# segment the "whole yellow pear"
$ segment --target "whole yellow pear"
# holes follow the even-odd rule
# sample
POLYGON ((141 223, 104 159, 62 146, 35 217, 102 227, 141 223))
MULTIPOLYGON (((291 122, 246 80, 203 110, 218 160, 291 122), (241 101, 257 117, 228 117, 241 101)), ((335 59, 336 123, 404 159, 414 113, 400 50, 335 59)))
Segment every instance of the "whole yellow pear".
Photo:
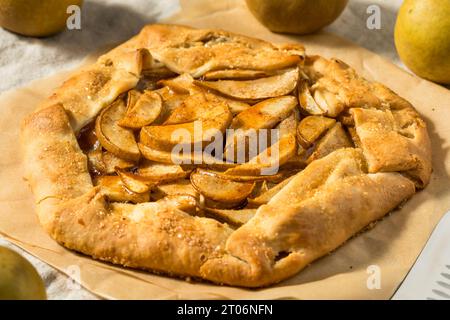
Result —
POLYGON ((51 35, 61 31, 66 27, 66 21, 68 17, 67 10, 68 6, 73 5, 82 6, 83 0, 0 0, 0 26, 6 29, 22 35, 42 37, 51 35))
POLYGON ((405 0, 400 9, 397 19, 395 29, 395 44, 399 55, 401 59, 414 73, 423 78, 439 83, 446 84, 450 84, 450 0, 405 0))
POLYGON ((46 300, 46 293, 44 283, 35 269, 30 262, 29 262, 18 253, 5 247, 0 247, 0 300, 46 300))
POLYGON ((337 19, 347 5, 348 0, 246 0, 247 6, 255 17, 265 26, 273 32, 300 34, 307 34, 315 32, 328 25, 337 19))

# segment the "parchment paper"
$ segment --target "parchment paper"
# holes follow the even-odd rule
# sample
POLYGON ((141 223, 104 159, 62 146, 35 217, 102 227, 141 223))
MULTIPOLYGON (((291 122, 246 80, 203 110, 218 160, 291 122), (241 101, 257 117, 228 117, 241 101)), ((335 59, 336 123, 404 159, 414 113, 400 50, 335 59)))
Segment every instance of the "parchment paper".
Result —
POLYGON ((409 270, 439 219, 450 208, 450 162, 447 155, 450 144, 450 130, 448 124, 450 112, 450 91, 432 83, 412 76, 380 57, 331 34, 323 33, 311 36, 300 37, 272 34, 259 24, 250 14, 240 0, 216 1, 196 0, 182 3, 184 11, 168 21, 198 27, 222 28, 275 42, 300 41, 305 44, 308 53, 340 58, 355 68, 368 79, 380 81, 413 103, 427 122, 432 143, 434 172, 429 186, 417 194, 401 208, 377 223, 374 228, 352 239, 333 253, 317 261, 296 276, 270 288, 251 290, 222 286, 201 282, 190 282, 123 268, 100 262, 65 249, 54 242, 40 227, 35 214, 32 194, 22 178, 23 173, 20 153, 19 130, 21 119, 34 109, 38 103, 52 92, 70 73, 66 72, 31 83, 29 86, 4 93, 0 97, 0 234, 9 240, 63 272, 73 274, 80 270, 79 279, 83 286, 102 297, 120 299, 386 299, 390 298, 409 270), (369 276, 367 268, 373 265, 379 267, 381 283, 380 289, 369 289, 367 283, 369 276))

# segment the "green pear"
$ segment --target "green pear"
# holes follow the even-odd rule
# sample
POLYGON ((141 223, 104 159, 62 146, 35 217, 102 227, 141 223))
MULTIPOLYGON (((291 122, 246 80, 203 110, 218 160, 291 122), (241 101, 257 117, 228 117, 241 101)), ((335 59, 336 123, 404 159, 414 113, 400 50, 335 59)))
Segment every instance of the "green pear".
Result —
POLYGON ((6 29, 22 35, 41 37, 52 35, 61 31, 66 27, 66 21, 69 16, 66 9, 71 5, 82 6, 82 0, 0 0, 0 26, 6 29))
POLYGON ((256 18, 269 29, 274 32, 301 34, 307 34, 315 32, 328 25, 338 18, 348 3, 348 0, 246 0, 247 6, 256 18))
POLYGON ((450 84, 450 0, 405 0, 400 9, 397 19, 395 29, 395 44, 400 57, 407 67, 420 77, 439 83, 446 84, 450 84))
POLYGON ((32 264, 16 252, 5 247, 0 247, 0 300, 46 300, 46 293, 44 283, 32 264))

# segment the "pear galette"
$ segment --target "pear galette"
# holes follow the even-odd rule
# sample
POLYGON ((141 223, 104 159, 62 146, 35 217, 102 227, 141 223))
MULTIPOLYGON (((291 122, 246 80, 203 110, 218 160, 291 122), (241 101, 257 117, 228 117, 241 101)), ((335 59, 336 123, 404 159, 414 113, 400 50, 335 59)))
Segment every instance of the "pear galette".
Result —
POLYGON ((266 286, 292 276, 316 259, 334 250, 366 226, 393 210, 427 184, 431 173, 430 144, 425 123, 409 103, 381 84, 367 81, 340 60, 305 55, 304 48, 298 44, 278 45, 220 30, 200 30, 174 25, 148 25, 140 34, 106 54, 70 78, 24 120, 22 130, 26 176, 35 196, 40 222, 51 236, 65 247, 108 262, 177 276, 200 278, 223 284, 250 287, 266 286))

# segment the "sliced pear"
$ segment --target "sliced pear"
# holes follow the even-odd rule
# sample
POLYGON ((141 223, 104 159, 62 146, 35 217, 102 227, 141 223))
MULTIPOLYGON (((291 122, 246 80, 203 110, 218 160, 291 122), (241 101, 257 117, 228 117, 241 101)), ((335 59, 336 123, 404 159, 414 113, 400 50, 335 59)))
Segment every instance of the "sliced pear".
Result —
POLYGON ((207 154, 198 153, 182 154, 177 154, 169 151, 165 151, 152 148, 139 143, 138 146, 142 153, 143 157, 149 160, 166 164, 181 164, 190 165, 194 164, 198 166, 207 166, 212 168, 221 169, 226 169, 231 168, 236 166, 236 164, 224 161, 207 154))
MULTIPOLYGON (((331 117, 337 117, 345 108, 345 104, 341 101, 341 97, 339 96, 337 92, 329 91, 332 90, 336 91, 336 88, 324 81, 326 83, 321 83, 322 78, 311 87, 311 91, 315 101, 320 108, 320 109, 325 111, 324 115, 331 117)), ((355 89, 355 94, 358 94, 359 89, 355 89)), ((333 85, 338 87, 338 84, 333 85)))
MULTIPOLYGON (((249 150, 248 136, 251 129, 259 130, 260 129, 268 129, 273 127, 289 115, 295 108, 297 104, 297 100, 292 96, 284 96, 280 97, 268 99, 256 104, 240 113, 234 118, 231 124, 231 128, 236 130, 231 135, 227 136, 227 141, 225 147, 225 159, 234 160, 237 158, 237 152, 239 144, 245 143, 245 150, 249 150)), ((251 132, 255 135, 255 130, 251 132)))
POLYGON ((249 196, 249 200, 251 198, 255 198, 262 194, 263 193, 267 192, 271 187, 271 185, 277 185, 272 183, 265 181, 267 180, 262 180, 257 182, 255 187, 252 192, 253 193, 249 196))
POLYGON ((207 72, 203 77, 204 80, 251 80, 260 78, 270 76, 270 74, 264 71, 256 70, 231 69, 230 69, 219 70, 211 71, 207 72))
POLYGON ((235 226, 240 226, 248 222, 256 213, 257 209, 243 209, 237 210, 227 209, 205 208, 205 210, 208 214, 217 219, 225 222, 235 226))
POLYGON ((133 162, 124 160, 107 151, 104 151, 100 148, 95 150, 90 151, 87 155, 88 159, 88 164, 91 171, 97 174, 101 174, 106 175, 111 174, 115 172, 115 168, 118 167, 121 169, 128 169, 137 165, 133 162))
POLYGON ((296 136, 297 132, 297 128, 299 123, 299 115, 297 109, 293 109, 295 110, 292 110, 291 114, 281 121, 276 127, 277 130, 279 130, 279 136, 282 137, 288 135, 296 136))
POLYGON ((315 160, 322 158, 336 150, 349 147, 353 147, 353 145, 349 138, 347 134, 340 123, 336 123, 319 141, 314 151, 307 160, 308 164, 315 160))
POLYGON ((121 126, 136 129, 137 129, 150 124, 158 118, 162 110, 162 100, 159 94, 148 90, 141 94, 139 93, 136 94, 133 90, 134 93, 128 96, 127 109, 125 116, 117 123, 121 126))
POLYGON ((284 179, 285 177, 285 172, 281 172, 281 171, 276 174, 272 175, 266 175, 262 176, 258 175, 253 176, 243 175, 229 175, 224 172, 216 171, 211 170, 211 168, 206 169, 198 168, 196 172, 219 176, 221 178, 237 182, 253 182, 262 181, 279 182, 279 181, 284 179))
MULTIPOLYGON (((174 91, 165 85, 164 87, 158 89, 153 91, 154 92, 160 95, 163 102, 163 105, 167 103, 168 104, 172 106, 173 105, 178 105, 186 99, 191 94, 187 93, 181 93, 174 91)), ((175 108, 171 107, 170 109, 172 110, 175 108)))
POLYGON ((195 121, 186 123, 158 126, 149 126, 142 128, 140 135, 140 142, 145 145, 162 150, 171 150, 174 146, 184 144, 204 144, 212 142, 217 135, 223 134, 230 124, 232 119, 232 115, 227 105, 216 99, 208 100, 209 104, 202 105, 197 108, 203 108, 203 113, 199 119, 195 121))
POLYGON ((194 79, 190 74, 186 73, 182 74, 177 77, 170 79, 165 79, 158 82, 161 85, 169 87, 172 90, 178 93, 184 94, 188 94, 195 93, 198 89, 199 88, 194 85, 194 79))
POLYGON ((239 113, 248 109, 252 106, 251 105, 245 102, 232 99, 220 96, 215 96, 219 99, 224 101, 228 106, 233 116, 239 114, 239 113))
POLYGON ((124 117, 126 110, 126 106, 122 99, 119 99, 104 109, 96 119, 96 134, 102 146, 107 150, 117 156, 126 160, 134 161, 138 161, 140 157, 140 153, 132 130, 124 128, 118 125, 118 122, 124 117))
POLYGON ((95 181, 96 185, 100 186, 102 194, 107 197, 110 201, 125 202, 130 202, 137 203, 148 202, 150 198, 149 192, 143 193, 136 193, 131 191, 127 189, 122 180, 119 176, 101 176, 95 181))
POLYGON ((141 92, 135 89, 131 89, 133 90, 128 91, 127 98, 127 104, 126 102, 127 108, 127 112, 134 106, 135 106, 142 94, 141 92))
POLYGON ((225 174, 232 175, 245 176, 266 175, 267 172, 278 171, 280 167, 296 154, 297 149, 295 136, 289 134, 280 138, 278 141, 261 153, 252 159, 250 161, 225 171, 225 174))
POLYGON ((278 173, 271 175, 233 175, 227 174, 225 173, 221 174, 221 177, 228 180, 239 182, 255 182, 260 181, 276 183, 286 178, 286 172, 278 172, 278 173))
POLYGON ((200 195, 200 207, 204 210, 206 209, 204 208, 219 209, 232 209, 236 210, 244 208, 247 204, 247 199, 237 202, 231 202, 215 201, 206 197, 202 195, 200 195))
POLYGON ((138 167, 138 174, 150 180, 159 181, 168 181, 180 179, 187 177, 190 171, 186 171, 179 165, 169 164, 153 162, 153 161, 146 160, 138 167))
POLYGON ((281 190, 293 179, 295 175, 294 175, 290 177, 277 184, 277 185, 262 193, 258 196, 254 198, 248 198, 248 206, 251 207, 258 207, 261 205, 267 204, 272 197, 274 196, 281 190))
POLYGON ((113 154, 107 151, 104 151, 102 155, 102 159, 104 166, 104 170, 103 174, 111 174, 115 172, 115 168, 125 169, 129 169, 135 167, 136 163, 120 158, 113 154))
POLYGON ((269 77, 253 80, 238 81, 234 80, 206 81, 201 81, 195 80, 194 83, 199 86, 216 91, 226 96, 241 100, 251 101, 286 95, 293 91, 297 85, 299 74, 298 68, 292 68, 281 74, 269 77))
POLYGON ((191 122, 205 117, 205 114, 211 114, 212 110, 211 109, 218 105, 227 106, 233 115, 250 108, 250 105, 244 102, 233 100, 215 95, 199 90, 199 91, 189 96, 175 109, 171 113, 164 123, 165 125, 172 124, 177 124, 191 122))
POLYGON ((199 144, 203 146, 213 141, 218 135, 222 135, 228 125, 231 121, 231 113, 223 114, 216 118, 212 118, 207 120, 199 120, 184 124, 161 126, 150 126, 142 128, 140 135, 140 140, 143 145, 162 150, 170 151, 177 145, 190 145, 199 144), (196 135, 196 131, 201 133, 196 135))
POLYGON ((172 90, 167 86, 153 91, 160 95, 162 100, 162 110, 159 117, 154 122, 154 124, 162 124, 175 109, 181 106, 184 102, 190 95, 185 93, 179 93, 172 90))
POLYGON ((208 94, 205 92, 200 91, 187 97, 184 101, 178 108, 174 109, 170 115, 164 123, 164 125, 177 124, 192 122, 196 120, 205 118, 205 114, 212 108, 218 109, 214 112, 223 113, 227 110, 225 104, 220 102, 214 95, 208 94))
POLYGON ((252 128, 256 129, 271 128, 290 114, 297 104, 297 100, 292 96, 283 96, 280 97, 268 99, 256 104, 240 113, 233 119, 231 126, 234 129, 247 129, 252 128))
MULTIPOLYGON (((138 146, 142 154, 146 159, 157 162, 168 164, 186 164, 203 163, 203 155, 194 153, 188 154, 182 153, 184 154, 177 154, 170 151, 165 151, 152 148, 138 142, 138 146)), ((214 160, 217 161, 217 159, 214 160)))
POLYGON ((158 181, 153 180, 141 175, 135 174, 119 168, 116 168, 116 172, 121 179, 126 188, 131 191, 137 193, 142 193, 150 191, 152 187, 156 185, 158 181))
POLYGON ((156 186, 152 192, 152 198, 159 199, 167 196, 176 195, 189 195, 197 199, 199 195, 195 188, 192 185, 189 180, 185 179, 181 179, 179 180, 173 181, 156 186))
POLYGON ((333 127, 337 120, 321 116, 308 116, 301 120, 301 121, 297 128, 297 137, 301 145, 305 148, 307 148, 328 130, 333 127))
POLYGON ((325 114, 327 109, 322 109, 319 105, 315 100, 311 93, 307 80, 303 79, 299 81, 298 88, 298 98, 300 106, 305 112, 311 115, 323 115, 325 114))
POLYGON ((197 171, 192 173, 190 179, 192 184, 196 190, 207 198, 217 202, 234 203, 239 203, 246 199, 251 193, 256 183, 246 182, 237 182, 221 178, 222 177, 216 175, 207 173, 206 171, 197 171))
MULTIPOLYGON (((195 94, 201 93, 205 94, 205 90, 202 89, 194 84, 194 78, 188 74, 184 74, 172 79, 162 80, 158 84, 166 86, 156 91, 162 95, 164 103, 172 105, 176 102, 180 102, 176 99, 177 95, 178 97, 184 96, 183 100, 188 98, 190 94, 194 95, 195 94)), ((226 103, 233 114, 236 114, 250 107, 250 105, 242 101, 237 100, 217 95, 214 95, 215 98, 222 101, 226 103)), ((175 108, 171 108, 172 111, 175 108)), ((211 95, 213 93, 208 93, 211 95)))
POLYGON ((163 109, 160 117, 161 121, 155 121, 155 123, 160 124, 164 122, 167 118, 173 111, 174 110, 182 105, 189 95, 179 94, 173 94, 165 98, 163 98, 163 109))

